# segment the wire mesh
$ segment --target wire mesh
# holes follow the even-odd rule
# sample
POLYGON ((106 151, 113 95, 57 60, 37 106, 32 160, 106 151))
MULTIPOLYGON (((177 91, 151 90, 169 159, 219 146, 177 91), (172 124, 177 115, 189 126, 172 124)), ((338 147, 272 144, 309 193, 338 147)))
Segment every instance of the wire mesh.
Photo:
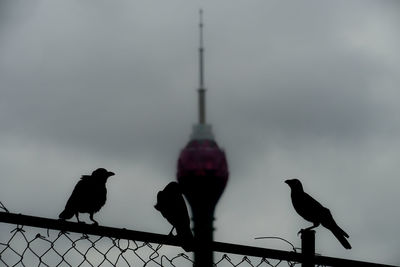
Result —
MULTIPOLYGON (((109 266, 193 266, 193 254, 185 252, 179 247, 151 243, 120 239, 110 237, 81 234, 65 232, 55 230, 39 229, 31 227, 17 225, 3 224, 0 227, 1 236, 0 245, 0 265, 7 266, 47 266, 51 267, 56 266, 100 266, 104 267, 109 266)), ((215 266, 221 267, 234 266, 295 266, 295 263, 231 254, 215 253, 215 266)))
MULTIPOLYGON (((37 266, 62 267, 67 266, 71 267, 80 266, 84 267, 97 266, 105 267, 112 266, 177 266, 188 267, 194 265, 194 255, 190 252, 186 252, 174 241, 169 237, 157 234, 105 227, 95 227, 74 223, 67 223, 71 232, 63 231, 65 223, 55 220, 10 213, 0 201, 0 230, 0 266, 22 266, 26 267, 37 266), (80 228, 75 231, 77 224, 80 228), (99 229, 103 231, 99 234, 99 229)), ((268 267, 299 266, 302 258, 295 247, 288 241, 279 237, 268 237, 289 243, 292 252, 275 250, 217 242, 213 242, 214 258, 214 266, 218 267, 247 266, 255 267, 262 266, 268 267)), ((326 257, 315 255, 315 262, 323 262, 328 265, 314 265, 317 266, 368 266, 393 267, 393 266, 326 257)))
MULTIPOLYGON (((151 243, 120 239, 110 237, 81 234, 23 226, 20 225, 2 224, 0 226, 1 237, 0 244, 0 265, 5 266, 24 266, 28 267, 35 266, 47 266, 51 267, 66 266, 99 266, 103 267, 114 266, 193 266, 193 254, 185 252, 179 247, 151 243)), ((295 263, 281 261, 233 254, 215 253, 215 266, 221 267, 242 266, 295 266, 295 263)))
POLYGON ((0 258, 1 265, 6 266, 47 266, 51 267, 56 266, 164 266, 192 266, 193 264, 191 253, 183 253, 179 247, 168 246, 160 244, 119 239, 110 237, 81 234, 65 232, 54 230, 48 230, 22 226, 15 227, 10 231, 10 226, 14 225, 1 225, 0 258), (10 236, 3 241, 7 232, 10 236))

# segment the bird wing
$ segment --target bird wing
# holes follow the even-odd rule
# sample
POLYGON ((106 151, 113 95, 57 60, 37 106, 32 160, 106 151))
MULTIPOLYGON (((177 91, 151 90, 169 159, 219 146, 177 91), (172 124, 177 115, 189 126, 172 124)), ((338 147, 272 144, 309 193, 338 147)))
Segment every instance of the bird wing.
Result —
POLYGON ((85 190, 86 192, 88 178, 84 176, 83 176, 81 180, 79 180, 66 204, 65 210, 67 210, 73 213, 74 213, 78 212, 79 208, 79 207, 84 201, 87 196, 85 190))
POLYGON ((160 211, 163 216, 167 219, 169 223, 175 227, 178 235, 185 234, 190 231, 190 221, 187 208, 179 186, 176 182, 170 182, 162 191, 158 192, 157 197, 157 203, 155 206, 156 209, 160 211))
POLYGON ((330 230, 339 241, 346 249, 350 249, 351 247, 350 243, 346 240, 350 236, 346 232, 339 227, 335 221, 329 209, 324 207, 316 200, 306 193, 303 193, 303 208, 301 209, 301 213, 298 211, 301 216, 305 219, 314 223, 319 223, 326 228, 330 230))
POLYGON ((298 214, 308 221, 315 223, 320 223, 321 221, 320 217, 327 209, 324 207, 317 201, 312 197, 306 193, 304 192, 297 192, 293 194, 292 195, 292 199, 293 205, 298 214))
POLYGON ((183 249, 186 251, 192 251, 193 235, 190 228, 190 221, 188 212, 185 201, 179 188, 178 184, 173 182, 167 185, 165 189, 157 194, 157 203, 155 206, 156 209, 160 211, 163 216, 167 219, 169 223, 175 227, 177 234, 177 238, 181 240, 183 249))
POLYGON ((159 192, 157 196, 157 203, 156 207, 162 214, 174 227, 179 228, 183 225, 187 225, 191 223, 190 222, 186 205, 182 196, 173 192, 164 190, 159 192))
POLYGON ((175 206, 175 215, 176 219, 174 222, 178 232, 179 232, 181 228, 182 230, 188 228, 189 230, 190 222, 187 207, 182 195, 177 195, 175 199, 173 201, 173 206, 175 206))

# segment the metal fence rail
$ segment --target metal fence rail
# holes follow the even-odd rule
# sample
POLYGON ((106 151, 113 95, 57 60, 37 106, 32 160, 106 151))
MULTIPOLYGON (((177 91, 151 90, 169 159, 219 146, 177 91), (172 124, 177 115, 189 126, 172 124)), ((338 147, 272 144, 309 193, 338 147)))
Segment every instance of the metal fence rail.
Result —
MULTIPOLYGON (((0 234, 0 263, 6 266, 111 266, 193 266, 193 253, 186 253, 179 247, 179 243, 174 237, 151 233, 64 221, 4 212, 0 212, 0 234)), ((219 267, 228 266, 299 266, 305 259, 303 254, 292 251, 286 251, 247 246, 218 242, 213 242, 212 249, 215 253, 214 264, 219 267)), ((342 259, 315 255, 312 260, 316 266, 369 266, 392 267, 394 266, 342 259)))

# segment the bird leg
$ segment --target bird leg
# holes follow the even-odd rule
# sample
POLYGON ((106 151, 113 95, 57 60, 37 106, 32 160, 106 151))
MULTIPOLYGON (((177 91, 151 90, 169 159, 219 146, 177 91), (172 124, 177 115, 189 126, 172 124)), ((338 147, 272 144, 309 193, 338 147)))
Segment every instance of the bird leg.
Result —
POLYGON ((321 224, 319 223, 313 223, 313 225, 304 229, 301 229, 298 233, 297 235, 302 234, 307 231, 309 231, 319 226, 321 224))
POLYGON ((94 223, 92 224, 97 226, 98 224, 98 223, 95 219, 94 221, 93 214, 94 213, 90 213, 90 218, 94 223))
POLYGON ((78 223, 84 223, 79 220, 79 213, 77 213, 79 212, 75 213, 76 218, 78 223))

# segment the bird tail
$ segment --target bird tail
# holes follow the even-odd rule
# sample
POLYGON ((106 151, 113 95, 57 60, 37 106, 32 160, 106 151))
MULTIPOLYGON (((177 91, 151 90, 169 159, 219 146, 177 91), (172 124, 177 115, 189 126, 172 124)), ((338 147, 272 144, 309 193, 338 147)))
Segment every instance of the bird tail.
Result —
POLYGON ((64 210, 64 211, 59 214, 59 218, 62 219, 69 219, 73 217, 74 213, 71 211, 67 209, 64 210))
POLYGON ((349 236, 347 233, 338 226, 336 225, 334 228, 330 229, 331 231, 338 240, 341 243, 343 247, 347 249, 351 249, 351 245, 350 244, 346 238, 350 237, 349 236))

